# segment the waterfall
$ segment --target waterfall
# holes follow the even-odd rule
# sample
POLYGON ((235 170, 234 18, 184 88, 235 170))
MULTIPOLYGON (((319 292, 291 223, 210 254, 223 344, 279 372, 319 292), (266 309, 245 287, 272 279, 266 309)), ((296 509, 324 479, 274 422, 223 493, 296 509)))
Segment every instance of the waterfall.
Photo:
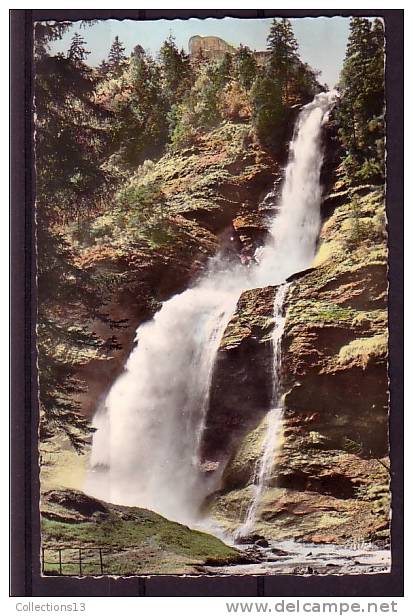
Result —
MULTIPOLYGON (((290 156, 277 214, 271 224, 269 239, 263 249, 256 253, 257 264, 248 268, 240 264, 228 266, 219 262, 219 257, 212 259, 206 272, 196 285, 166 301, 152 320, 140 326, 136 334, 136 344, 127 361, 124 372, 117 380, 96 412, 91 460, 85 488, 88 493, 114 503, 146 507, 177 521, 189 523, 196 519, 201 505, 206 496, 219 486, 219 471, 206 474, 201 467, 200 451, 215 357, 225 328, 236 306, 240 293, 249 288, 270 285, 280 285, 275 300, 274 357, 278 356, 277 350, 282 333, 282 307, 286 286, 282 284, 288 276, 309 266, 314 255, 320 224, 320 172, 322 161, 321 128, 334 99, 334 93, 321 93, 300 111, 290 149, 290 156)), ((255 518, 257 507, 271 470, 278 438, 279 411, 278 378, 279 360, 275 360, 274 373, 274 400, 278 402, 270 412, 263 456, 259 466, 255 498, 250 507, 251 519, 255 518)))
POLYGON ((167 301, 153 319, 138 328, 136 340, 137 346, 128 359, 123 375, 115 382, 95 420, 96 433, 93 444, 91 464, 96 471, 89 476, 88 491, 111 502, 146 507, 164 514, 173 519, 188 522, 194 519, 198 508, 209 488, 207 482, 202 481, 203 475, 199 458, 199 450, 205 414, 208 408, 209 392, 215 356, 225 328, 235 308, 239 293, 238 288, 225 289, 218 278, 207 277, 197 286, 167 301))
POLYGON ((266 418, 266 427, 261 456, 256 466, 253 478, 253 494, 243 523, 236 533, 237 538, 249 535, 253 529, 261 499, 270 478, 279 443, 283 411, 280 387, 281 355, 281 341, 284 324, 283 307, 286 294, 289 284, 285 283, 278 287, 274 301, 274 327, 272 340, 274 364, 273 371, 272 407, 266 418))
MULTIPOLYGON (((282 252, 284 256, 279 267, 284 269, 284 278, 309 266, 314 256, 320 225, 320 207, 321 196, 320 173, 323 160, 323 155, 320 145, 320 128, 328 118, 328 112, 337 93, 333 92, 317 96, 314 101, 305 107, 301 112, 296 125, 293 139, 290 145, 290 158, 286 169, 285 178, 279 205, 279 214, 272 223, 270 240, 260 254, 260 275, 265 281, 273 265, 275 256, 282 252)), ((283 406, 280 388, 281 358, 281 340, 284 326, 283 305, 288 285, 283 284, 278 287, 274 303, 273 355, 274 359, 272 407, 266 418, 266 427, 261 456, 257 464, 253 478, 253 494, 245 516, 244 521, 236 533, 237 538, 250 534, 253 530, 261 500, 271 475, 278 448, 283 415, 283 406)))

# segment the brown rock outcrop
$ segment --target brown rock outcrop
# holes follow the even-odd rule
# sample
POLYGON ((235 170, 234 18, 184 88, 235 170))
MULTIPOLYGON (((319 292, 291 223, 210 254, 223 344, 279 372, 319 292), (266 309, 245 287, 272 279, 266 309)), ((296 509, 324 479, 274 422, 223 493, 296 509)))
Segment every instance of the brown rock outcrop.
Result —
POLYGON ((252 289, 244 292, 239 299, 235 312, 226 329, 217 355, 211 387, 209 408, 203 440, 203 454, 206 459, 223 460, 234 451, 234 448, 246 434, 256 427, 266 414, 272 398, 272 345, 271 340, 274 323, 273 316, 274 286, 258 289, 252 289))
MULTIPOLYGON (((345 193, 345 198, 323 225, 318 253, 312 268, 292 278, 285 303, 286 317, 282 346, 283 385, 285 406, 282 441, 254 531, 278 539, 293 538, 318 542, 346 542, 356 540, 387 540, 389 531, 388 390, 387 363, 387 257, 383 194, 377 187, 366 187, 345 193)), ((226 527, 235 528, 241 523, 252 494, 252 475, 245 461, 255 464, 262 451, 262 426, 242 438, 224 471, 222 489, 209 504, 215 516, 226 527)), ((226 391, 221 387, 221 407, 226 407, 226 391)), ((221 358, 221 368, 226 362, 221 358)), ((225 382, 224 373, 219 378, 225 382)))

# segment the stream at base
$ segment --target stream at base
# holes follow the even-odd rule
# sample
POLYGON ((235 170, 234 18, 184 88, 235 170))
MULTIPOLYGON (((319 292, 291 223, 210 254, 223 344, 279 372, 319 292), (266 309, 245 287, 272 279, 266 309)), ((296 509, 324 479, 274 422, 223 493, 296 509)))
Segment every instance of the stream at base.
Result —
POLYGON ((259 547, 254 544, 242 546, 242 551, 246 557, 260 562, 255 562, 225 566, 206 566, 202 568, 204 573, 216 575, 349 575, 389 573, 391 566, 391 552, 389 548, 379 547, 369 543, 361 544, 326 544, 302 543, 291 540, 270 542, 268 547, 259 547))

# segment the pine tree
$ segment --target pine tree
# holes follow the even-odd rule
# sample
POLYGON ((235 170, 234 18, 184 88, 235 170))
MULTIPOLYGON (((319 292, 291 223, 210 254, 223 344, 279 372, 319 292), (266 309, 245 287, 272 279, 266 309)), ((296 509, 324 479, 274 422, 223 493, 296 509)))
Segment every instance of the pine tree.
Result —
POLYGON ((341 96, 337 114, 340 138, 347 152, 346 167, 353 180, 357 178, 361 179, 380 180, 384 177, 384 33, 381 20, 377 20, 373 23, 367 19, 355 17, 351 19, 349 36, 345 59, 340 79, 341 96))
POLYGON ((40 437, 47 438, 62 430, 77 451, 83 448, 90 434, 90 426, 81 413, 75 395, 85 391, 86 384, 77 378, 73 355, 103 350, 106 344, 94 333, 92 322, 96 319, 106 320, 103 309, 105 291, 101 290, 91 272, 81 270, 75 263, 72 251, 59 227, 65 221, 84 216, 97 198, 107 190, 106 179, 100 167, 105 138, 102 123, 106 116, 93 102, 94 84, 90 69, 83 63, 85 55, 83 39, 76 34, 66 58, 62 55, 50 56, 47 52, 47 40, 56 40, 63 30, 40 30, 39 47, 43 52, 36 55, 35 97, 36 117, 35 145, 36 159, 36 192, 38 259, 38 352, 40 395, 40 437), (73 326, 73 315, 78 315, 79 325, 73 326))
POLYGON ((102 60, 98 67, 98 70, 99 74, 102 79, 106 78, 110 71, 110 67, 108 62, 106 60, 102 60))
POLYGON ((273 20, 267 42, 267 47, 270 52, 270 60, 269 64, 271 76, 277 80, 281 87, 284 99, 288 102, 289 92, 289 82, 295 68, 300 61, 298 54, 298 44, 293 32, 291 23, 288 19, 284 18, 280 20, 273 20))
POLYGON ((192 73, 189 58, 183 50, 179 51, 176 45, 174 37, 171 34, 163 44, 160 50, 159 56, 160 60, 163 82, 166 95, 172 105, 182 98, 184 92, 190 88, 192 81, 192 73))
POLYGON ((116 36, 111 46, 108 57, 108 63, 111 72, 115 75, 119 75, 124 64, 126 60, 125 49, 123 45, 120 41, 118 36, 116 36))
POLYGON ((253 110, 252 119, 259 140, 266 146, 270 148, 274 151, 278 151, 284 144, 287 126, 286 119, 286 109, 282 100, 280 86, 274 78, 264 74, 258 76, 255 81, 251 91, 251 97, 253 110))
POLYGON ((45 21, 36 21, 34 28, 34 53, 36 60, 47 54, 50 49, 50 42, 58 40, 71 28, 72 22, 68 21, 54 22, 53 23, 45 21))
POLYGON ((218 63, 218 67, 217 76, 219 80, 219 87, 223 89, 230 79, 232 75, 233 69, 233 65, 232 54, 226 52, 223 57, 221 61, 218 63))
POLYGON ((384 58, 385 40, 384 26, 381 20, 375 18, 371 30, 370 60, 367 68, 366 91, 366 103, 370 108, 372 114, 378 116, 383 114, 384 104, 384 72, 385 62, 384 58))
POLYGON ((265 67, 257 69, 257 74, 250 95, 253 110, 252 119, 257 134, 261 142, 274 151, 279 151, 284 148, 284 143, 287 138, 292 117, 290 112, 292 105, 307 103, 322 89, 317 80, 317 73, 306 64, 302 62, 298 54, 298 44, 295 38, 290 21, 287 19, 273 20, 268 38, 269 62, 265 67))
POLYGON ((257 62, 253 53, 247 46, 240 45, 235 54, 234 55, 234 64, 236 76, 238 80, 244 89, 250 90, 257 74, 257 62))
POLYGON ((143 48, 140 44, 136 44, 138 45, 135 45, 131 53, 131 58, 137 59, 142 58, 145 56, 145 52, 143 48))
POLYGON ((162 89, 161 70, 159 65, 149 56, 144 52, 140 51, 131 57, 130 65, 127 72, 128 91, 112 109, 116 117, 116 129, 113 136, 112 145, 122 164, 133 168, 140 164, 147 158, 158 156, 166 142, 168 131, 168 103, 162 89))
POLYGON ((320 92, 324 89, 326 91, 328 90, 328 86, 321 86, 318 79, 321 73, 311 68, 307 63, 299 62, 296 66, 292 77, 291 92, 295 102, 301 104, 305 104, 309 102, 314 98, 315 94, 320 92))
POLYGON ((267 46, 270 53, 270 57, 268 69, 268 74, 277 81, 280 85, 284 105, 288 107, 295 104, 303 104, 309 102, 314 96, 318 92, 322 90, 317 78, 319 74, 308 65, 301 60, 298 51, 298 43, 294 35, 291 22, 285 18, 281 20, 274 20, 271 26, 269 35, 267 41, 267 46))
POLYGON ((87 57, 91 52, 85 49, 86 42, 83 38, 79 33, 75 33, 72 38, 71 43, 67 55, 68 60, 70 60, 73 64, 78 65, 84 62, 87 57))

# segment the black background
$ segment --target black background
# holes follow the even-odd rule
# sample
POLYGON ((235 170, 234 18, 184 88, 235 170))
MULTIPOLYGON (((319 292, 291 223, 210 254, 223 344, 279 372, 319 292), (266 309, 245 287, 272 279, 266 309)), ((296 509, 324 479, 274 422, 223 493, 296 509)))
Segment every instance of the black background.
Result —
POLYGON ((10 210, 11 249, 10 260, 11 306, 10 348, 11 364, 10 429, 10 547, 11 553, 10 596, 245 596, 251 597, 290 596, 402 596, 403 592, 403 16, 403 10, 233 10, 78 10, 62 9, 10 10, 10 36, 11 132, 10 155, 11 197, 10 210), (298 17, 328 15, 382 16, 385 21, 386 45, 387 198, 389 261, 389 330, 390 424, 392 511, 391 533, 392 539, 392 568, 389 574, 346 576, 257 576, 193 577, 165 576, 121 578, 100 578, 40 577, 39 490, 37 436, 38 411, 35 334, 36 307, 34 182, 32 136, 32 40, 33 22, 38 20, 131 19, 145 20, 158 19, 223 17, 230 16, 242 18, 298 17))

